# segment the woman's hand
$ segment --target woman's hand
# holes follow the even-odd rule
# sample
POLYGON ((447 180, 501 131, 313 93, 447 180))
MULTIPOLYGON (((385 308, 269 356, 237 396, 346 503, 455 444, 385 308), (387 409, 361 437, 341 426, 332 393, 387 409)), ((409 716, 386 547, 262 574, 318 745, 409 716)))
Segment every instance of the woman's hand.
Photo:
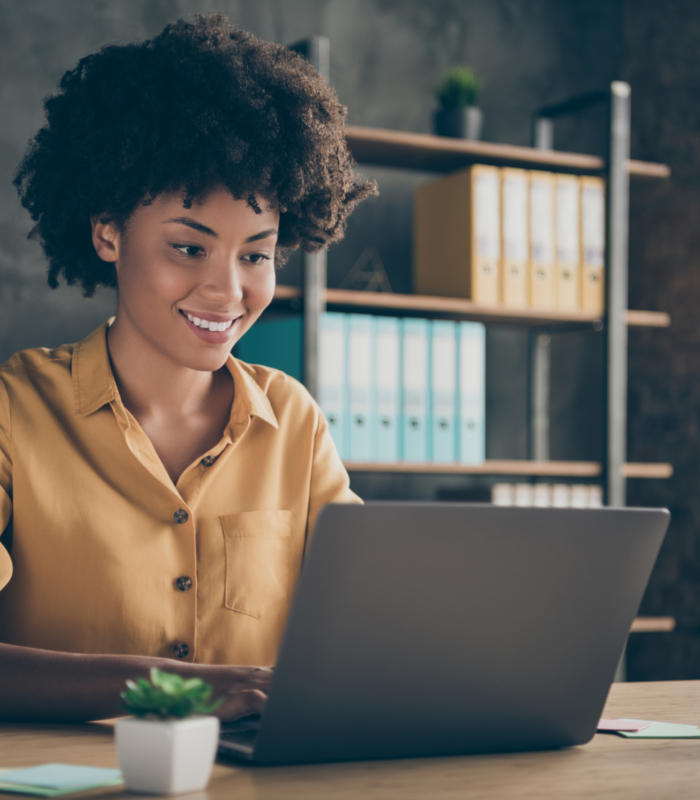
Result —
POLYGON ((214 685, 214 696, 224 698, 222 703, 214 713, 224 722, 231 722, 246 716, 263 713, 269 688, 273 674, 273 668, 267 667, 213 667, 217 673, 216 677, 204 677, 214 685))

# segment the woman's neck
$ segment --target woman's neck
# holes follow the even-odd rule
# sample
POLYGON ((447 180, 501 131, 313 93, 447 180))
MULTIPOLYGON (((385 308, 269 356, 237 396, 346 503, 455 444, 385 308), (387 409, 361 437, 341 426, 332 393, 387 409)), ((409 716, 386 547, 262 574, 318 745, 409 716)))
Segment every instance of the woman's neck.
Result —
POLYGON ((192 369, 176 362, 155 348, 118 314, 107 333, 108 349, 113 372, 123 403, 137 419, 144 416, 185 416, 200 413, 209 403, 216 386, 222 379, 230 381, 230 376, 192 369))

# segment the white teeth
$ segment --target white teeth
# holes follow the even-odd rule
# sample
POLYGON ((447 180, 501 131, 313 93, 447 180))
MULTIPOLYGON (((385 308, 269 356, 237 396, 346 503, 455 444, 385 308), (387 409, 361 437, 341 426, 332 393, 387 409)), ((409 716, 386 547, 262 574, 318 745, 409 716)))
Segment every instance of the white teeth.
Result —
POLYGON ((185 314, 188 320, 198 327, 202 329, 222 332, 230 328, 234 321, 234 320, 219 322, 204 320, 193 316, 185 312, 185 314))

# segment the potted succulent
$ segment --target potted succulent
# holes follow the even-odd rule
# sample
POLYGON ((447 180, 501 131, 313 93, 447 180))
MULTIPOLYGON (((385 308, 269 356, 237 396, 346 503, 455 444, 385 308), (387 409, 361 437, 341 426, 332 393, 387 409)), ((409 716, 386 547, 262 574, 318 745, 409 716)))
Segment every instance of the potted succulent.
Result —
POLYGON ((209 715, 221 704, 221 700, 210 702, 212 687, 198 678, 184 679, 178 675, 166 673, 154 668, 150 673, 150 681, 142 678, 127 682, 127 689, 121 695, 124 709, 133 716, 118 719, 115 724, 115 734, 117 755, 127 790, 151 794, 174 794, 203 790, 208 783, 217 749, 219 730, 219 718, 209 715))
POLYGON ((441 106, 435 113, 435 129, 438 135, 470 139, 480 139, 483 120, 483 111, 475 105, 483 83, 470 67, 455 67, 445 72, 437 89, 437 97, 441 106))

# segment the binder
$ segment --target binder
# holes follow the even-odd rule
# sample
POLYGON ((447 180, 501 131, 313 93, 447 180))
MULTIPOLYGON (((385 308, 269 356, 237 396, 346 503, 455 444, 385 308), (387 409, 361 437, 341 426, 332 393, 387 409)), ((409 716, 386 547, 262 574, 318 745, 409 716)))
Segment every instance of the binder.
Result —
POLYGON ((457 323, 448 321, 433 321, 431 326, 429 437, 429 460, 440 463, 451 463, 456 461, 456 434, 455 423, 457 415, 457 323))
POLYGON ((374 404, 375 413, 373 417, 374 431, 372 438, 372 460, 391 463, 399 460, 399 413, 400 391, 400 322, 399 318, 377 317, 375 335, 375 377, 373 383, 375 395, 374 404))
POLYGON ((494 306, 500 303, 499 278, 501 256, 500 247, 500 177, 498 167, 475 165, 469 168, 420 185, 415 191, 414 214, 414 276, 415 292, 422 294, 468 298, 481 305, 494 306))
POLYGON ((581 309, 600 313, 604 313, 604 294, 605 290, 604 271, 605 229, 605 184, 603 179, 595 177, 581 177, 581 261, 582 265, 581 276, 581 309))
POLYGON ((502 252, 501 289, 501 300, 504 306, 518 308, 527 307, 529 298, 528 253, 529 240, 528 233, 528 172, 522 169, 504 168, 501 172, 501 206, 502 210, 501 225, 502 252))
POLYGON ((263 317, 255 323, 234 346, 234 357, 251 364, 258 364, 280 370, 302 382, 303 376, 302 372, 303 356, 303 321, 300 315, 274 318, 263 317))
POLYGON ((346 315, 339 313, 326 313, 321 315, 319 335, 319 404, 328 424, 331 435, 341 458, 346 459, 348 455, 348 438, 346 428, 345 398, 346 394, 346 366, 347 356, 346 315))
POLYGON ((579 310, 580 304, 580 264, 579 219, 580 182, 576 176, 564 175, 556 175, 556 216, 555 223, 556 245, 556 270, 557 306, 560 310, 571 311, 579 310))
POLYGON ((483 324, 472 322, 461 322, 459 326, 459 394, 459 459, 461 463, 470 464, 483 462, 485 457, 485 328, 483 324))
POLYGON ((530 274, 530 304, 532 308, 552 309, 556 308, 557 300, 555 273, 555 246, 554 231, 555 207, 554 177, 551 173, 531 171, 529 189, 530 274))
POLYGON ((422 319, 402 319, 401 324, 402 341, 401 378, 402 387, 401 410, 401 456, 404 461, 413 462, 426 462, 428 455, 428 436, 427 425, 429 366, 429 321, 422 319))
POLYGON ((347 387, 346 405, 348 412, 345 418, 348 446, 347 457, 352 461, 368 461, 371 457, 371 448, 370 444, 374 428, 372 410, 372 383, 374 375, 373 360, 375 319, 371 315, 350 314, 347 318, 348 354, 346 383, 347 387))

